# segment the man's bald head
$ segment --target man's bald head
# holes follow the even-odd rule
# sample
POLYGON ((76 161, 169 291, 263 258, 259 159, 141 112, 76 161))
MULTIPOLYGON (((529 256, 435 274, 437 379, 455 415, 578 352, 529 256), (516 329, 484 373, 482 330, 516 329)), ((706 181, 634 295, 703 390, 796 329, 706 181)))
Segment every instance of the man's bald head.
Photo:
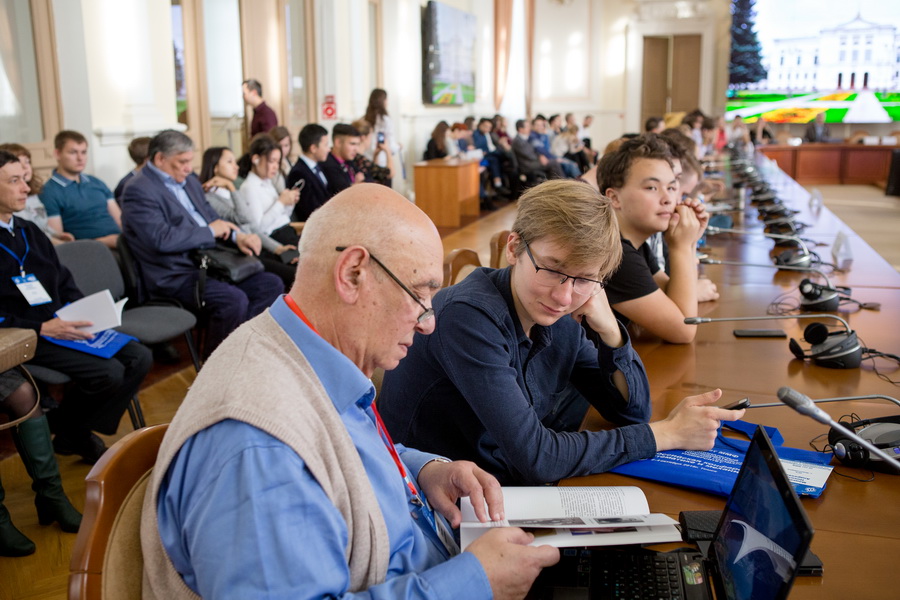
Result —
POLYGON ((430 334, 434 327, 434 318, 426 316, 432 298, 440 287, 442 278, 443 248, 435 226, 423 212, 391 189, 375 184, 360 184, 343 191, 312 214, 305 227, 299 245, 300 256, 296 279, 290 293, 320 336, 349 358, 369 377, 378 368, 393 369, 407 353, 415 332, 430 334))
POLYGON ((298 247, 301 271, 305 263, 314 264, 318 269, 333 264, 336 257, 335 248, 339 246, 361 245, 366 247, 384 261, 393 264, 398 260, 413 258, 416 253, 436 252, 442 257, 443 249, 437 229, 427 215, 401 195, 386 186, 375 184, 358 184, 344 190, 312 214, 306 223, 298 247))

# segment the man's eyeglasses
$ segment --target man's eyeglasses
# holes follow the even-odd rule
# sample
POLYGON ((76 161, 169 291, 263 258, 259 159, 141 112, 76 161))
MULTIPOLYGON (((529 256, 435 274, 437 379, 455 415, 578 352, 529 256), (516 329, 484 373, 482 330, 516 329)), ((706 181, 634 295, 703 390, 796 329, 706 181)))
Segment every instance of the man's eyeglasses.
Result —
POLYGON ((538 266, 526 240, 522 238, 523 243, 527 254, 531 261, 536 271, 535 282, 542 286, 547 287, 565 284, 570 278, 573 282, 573 292, 583 296, 593 296, 599 293, 604 286, 603 282, 586 278, 573 276, 554 270, 538 266))
MULTIPOLYGON (((369 256, 377 265, 381 267, 390 278, 399 285, 402 290, 407 294, 423 309, 423 313, 418 316, 417 322, 422 323, 434 316, 434 309, 425 306, 415 293, 410 290, 402 281, 373 254, 369 251, 369 256)), ((339 252, 343 251, 348 247, 340 246, 335 249, 339 252)))

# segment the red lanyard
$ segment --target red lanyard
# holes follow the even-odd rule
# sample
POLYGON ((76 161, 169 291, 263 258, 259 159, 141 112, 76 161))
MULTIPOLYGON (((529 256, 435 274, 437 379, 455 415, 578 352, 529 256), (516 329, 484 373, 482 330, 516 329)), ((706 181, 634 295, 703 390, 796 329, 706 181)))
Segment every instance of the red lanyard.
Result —
MULTIPOLYGON (((376 418, 376 427, 379 434, 397 467, 404 481, 412 494, 411 503, 418 505, 423 505, 419 497, 418 491, 410 479, 402 462, 399 457, 393 442, 383 422, 374 402, 370 405, 376 418)), ((314 332, 319 335, 315 328, 305 315, 292 297, 289 294, 284 296, 285 301, 289 308, 314 332)))
POLYGON ((377 430, 395 463, 404 481, 412 494, 412 500, 413 504, 422 504, 415 486, 410 479, 402 462, 397 452, 393 442, 386 428, 374 402, 371 407, 376 419, 377 430))
POLYGON ((284 296, 284 299, 289 308, 314 332, 319 336, 318 332, 302 311, 296 303, 294 299, 288 294, 284 296))

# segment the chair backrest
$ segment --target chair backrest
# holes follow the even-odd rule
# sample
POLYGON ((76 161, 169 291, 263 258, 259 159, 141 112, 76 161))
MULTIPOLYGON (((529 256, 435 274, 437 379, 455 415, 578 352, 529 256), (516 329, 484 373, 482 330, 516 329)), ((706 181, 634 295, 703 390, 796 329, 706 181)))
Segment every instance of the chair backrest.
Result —
POLYGON ((110 249, 100 242, 95 240, 77 240, 55 246, 57 254, 61 263, 69 269, 73 276, 76 284, 85 295, 90 295, 96 292, 108 289, 115 300, 121 299, 125 291, 123 278, 118 264, 110 249))
POLYGON ((455 249, 445 255, 444 262, 444 279, 443 283, 444 287, 452 285, 459 282, 471 273, 474 269, 482 266, 478 254, 472 249, 455 249))
POLYGON ((119 255, 121 271, 125 287, 125 292, 131 301, 137 304, 143 304, 146 300, 143 290, 143 286, 139 270, 139 265, 135 259, 124 235, 120 235, 117 241, 117 248, 119 255))
POLYGON ((496 233, 491 237, 490 254, 490 262, 489 266, 496 269, 503 268, 507 266, 506 256, 505 252, 510 230, 503 230, 496 233))
POLYGON ((107 450, 86 477, 86 497, 83 521, 79 529, 71 557, 68 596, 69 600, 89 600, 112 599, 121 600, 140 599, 142 595, 143 562, 140 538, 140 523, 144 496, 167 424, 162 424, 140 429, 125 436, 107 450))

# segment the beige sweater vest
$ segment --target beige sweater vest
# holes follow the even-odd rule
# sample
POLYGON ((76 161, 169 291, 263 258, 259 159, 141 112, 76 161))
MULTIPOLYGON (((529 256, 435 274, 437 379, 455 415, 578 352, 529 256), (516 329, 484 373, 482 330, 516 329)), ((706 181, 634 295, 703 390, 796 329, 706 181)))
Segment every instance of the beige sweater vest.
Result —
POLYGON ((350 572, 351 591, 363 590, 384 580, 389 559, 389 540, 385 522, 362 462, 340 417, 309 363, 291 339, 267 312, 242 325, 229 336, 202 369, 169 427, 162 443, 145 499, 141 525, 141 539, 144 558, 143 596, 147 599, 171 600, 196 597, 175 569, 162 544, 158 529, 156 506, 160 484, 171 462, 184 442, 194 434, 222 420, 235 419, 252 425, 279 439, 296 451, 346 521, 349 537, 345 553, 350 572))

